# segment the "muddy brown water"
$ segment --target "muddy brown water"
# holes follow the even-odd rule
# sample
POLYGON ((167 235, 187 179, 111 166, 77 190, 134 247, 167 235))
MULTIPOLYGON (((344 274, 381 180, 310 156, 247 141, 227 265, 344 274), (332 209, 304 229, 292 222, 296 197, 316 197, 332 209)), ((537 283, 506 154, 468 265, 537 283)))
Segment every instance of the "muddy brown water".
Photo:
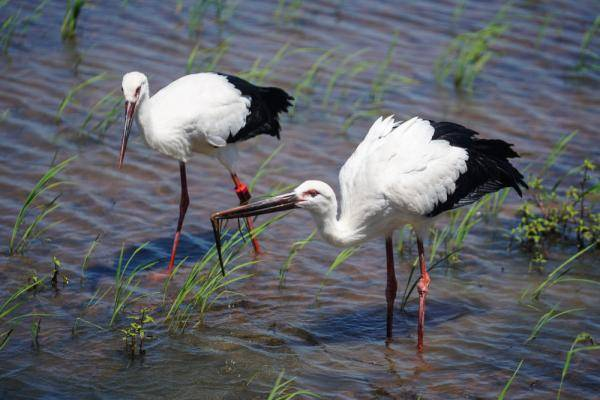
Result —
MULTIPOLYGON (((266 62, 286 43, 293 49, 318 48, 285 56, 265 79, 291 91, 322 51, 335 48, 337 59, 324 66, 291 117, 283 118, 282 149, 254 190, 260 196, 278 185, 291 185, 313 177, 337 185, 337 171, 375 117, 359 117, 346 133, 340 129, 358 100, 357 112, 366 109, 376 68, 339 82, 327 107, 321 106, 328 80, 345 55, 367 48, 358 59, 383 61, 395 31, 398 43, 386 75, 399 74, 414 80, 414 84, 392 83, 376 111, 404 118, 414 115, 462 122, 485 135, 511 141, 523 156, 518 166, 535 168, 563 133, 580 131, 555 169, 565 172, 586 157, 598 160, 599 86, 597 73, 575 72, 582 36, 600 10, 598 1, 517 1, 507 15, 511 28, 494 47, 497 54, 477 80, 472 96, 435 83, 433 63, 455 34, 482 27, 502 7, 500 2, 466 2, 463 13, 455 16, 455 1, 306 1, 292 20, 274 18, 277 1, 239 1, 230 19, 217 25, 210 8, 199 33, 189 35, 188 20, 190 2, 94 1, 82 10, 76 41, 61 42, 59 31, 65 2, 49 1, 26 32, 16 33, 6 55, 0 56, 0 190, 0 236, 3 242, 0 260, 0 294, 4 300, 33 273, 48 275, 53 254, 64 263, 72 282, 57 293, 49 289, 28 298, 20 312, 43 312, 39 349, 32 349, 28 319, 18 326, 0 356, 0 398, 174 398, 219 399, 264 398, 280 371, 296 379, 296 386, 333 398, 495 398, 521 359, 525 361, 509 392, 509 398, 554 398, 566 353, 574 337, 583 331, 600 336, 598 289, 592 286, 563 284, 548 291, 533 308, 520 299, 524 290, 540 282, 551 267, 575 252, 574 247, 556 248, 545 272, 529 269, 527 256, 517 250, 508 251, 507 231, 517 223, 514 214, 520 200, 512 193, 497 218, 484 218, 468 236, 460 263, 433 271, 428 307, 425 354, 416 355, 416 304, 413 298, 405 313, 396 313, 395 342, 385 346, 384 240, 366 244, 331 275, 324 275, 339 250, 315 239, 293 259, 284 288, 278 288, 278 272, 293 242, 307 237, 313 228, 306 215, 298 211, 271 227, 261 239, 266 252, 251 270, 254 276, 231 287, 241 295, 225 297, 208 315, 205 326, 179 335, 168 334, 162 326, 153 327, 145 358, 130 362, 122 351, 120 333, 83 327, 77 336, 70 335, 73 322, 97 288, 111 286, 121 244, 130 250, 147 241, 151 242, 141 260, 159 259, 158 268, 165 268, 177 215, 179 183, 177 163, 148 149, 134 132, 123 171, 116 170, 121 119, 104 134, 79 128, 89 108, 106 93, 119 87, 122 73, 137 69, 148 74, 153 92, 184 73, 190 50, 199 42, 201 59, 224 40, 230 45, 216 69, 230 73, 248 70, 258 57, 266 62), (6 248, 16 213, 29 190, 55 158, 62 159, 77 153, 78 158, 61 176, 74 184, 63 189, 62 206, 48 221, 61 221, 22 255, 7 257, 6 248), (547 324, 533 343, 523 344, 540 316, 557 303, 561 309, 586 308, 547 324), (103 71, 108 77, 76 94, 59 124, 54 121, 58 105, 70 88, 103 71), (104 236, 93 256, 84 286, 79 284, 80 265, 86 250, 99 232, 104 236)), ((237 203, 228 177, 216 161, 199 155, 187 167, 191 201, 179 255, 195 261, 213 243, 207 216, 211 211, 237 203)), ((577 354, 565 381, 564 398, 598 399, 600 388, 600 359, 595 352, 577 354)), ((263 137, 243 145, 242 177, 249 181, 263 160, 279 145, 273 138, 263 137)), ((105 327, 112 306, 108 297, 89 311, 86 318, 105 327)), ((19 9, 28 16, 38 2, 14 1, 0 9, 2 20, 19 9)), ((598 279, 597 264, 589 257, 578 261, 577 276, 598 279)), ((408 276, 410 256, 400 259, 397 268, 401 290, 408 276)), ((182 282, 189 261, 175 281, 182 282)), ((597 39, 590 49, 598 52, 597 39)))

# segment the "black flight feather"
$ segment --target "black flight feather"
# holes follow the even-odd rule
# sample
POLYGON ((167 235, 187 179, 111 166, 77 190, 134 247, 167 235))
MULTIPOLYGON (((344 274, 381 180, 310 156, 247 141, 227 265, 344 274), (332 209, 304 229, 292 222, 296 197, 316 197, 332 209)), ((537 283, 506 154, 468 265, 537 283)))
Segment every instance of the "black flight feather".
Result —
POLYGON ((260 134, 264 134, 280 138, 280 132, 279 113, 288 111, 288 108, 292 105, 293 97, 289 95, 282 89, 275 87, 262 87, 254 85, 238 77, 224 74, 221 74, 245 96, 250 98, 250 111, 246 118, 245 124, 238 132, 231 132, 227 139, 227 143, 247 140, 260 134))
POLYGON ((455 183, 456 187, 454 192, 450 194, 445 202, 438 203, 431 212, 427 215, 431 217, 452 209, 473 203, 488 193, 494 192, 505 187, 512 187, 522 197, 521 187, 528 188, 521 173, 510 163, 509 159, 520 157, 512 148, 512 144, 496 139, 477 139, 478 133, 461 125, 449 122, 441 122, 429 121, 435 130, 432 140, 447 140, 451 146, 464 148, 468 154, 468 158, 466 162, 467 170, 459 176, 455 183))

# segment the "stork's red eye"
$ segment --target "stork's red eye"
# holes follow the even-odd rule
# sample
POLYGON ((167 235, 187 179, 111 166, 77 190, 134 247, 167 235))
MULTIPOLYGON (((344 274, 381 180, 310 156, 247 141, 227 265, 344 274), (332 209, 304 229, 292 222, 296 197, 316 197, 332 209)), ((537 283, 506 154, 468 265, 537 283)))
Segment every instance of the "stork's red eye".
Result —
POLYGON ((304 192, 304 195, 312 197, 315 197, 320 194, 317 190, 313 189, 311 189, 304 192))
POLYGON ((141 86, 137 88, 135 94, 137 96, 139 95, 141 88, 141 86))

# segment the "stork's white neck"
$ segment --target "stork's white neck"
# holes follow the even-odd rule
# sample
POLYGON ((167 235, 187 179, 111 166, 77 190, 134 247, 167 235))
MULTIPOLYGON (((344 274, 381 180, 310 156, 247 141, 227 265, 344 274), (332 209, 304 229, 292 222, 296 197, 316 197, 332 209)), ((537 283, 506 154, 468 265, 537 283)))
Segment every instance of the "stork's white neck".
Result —
POLYGON ((338 205, 334 194, 332 201, 327 209, 313 210, 309 210, 315 221, 318 229, 323 238, 329 243, 338 247, 349 247, 361 243, 366 238, 363 232, 355 227, 343 218, 338 219, 337 215, 338 205))

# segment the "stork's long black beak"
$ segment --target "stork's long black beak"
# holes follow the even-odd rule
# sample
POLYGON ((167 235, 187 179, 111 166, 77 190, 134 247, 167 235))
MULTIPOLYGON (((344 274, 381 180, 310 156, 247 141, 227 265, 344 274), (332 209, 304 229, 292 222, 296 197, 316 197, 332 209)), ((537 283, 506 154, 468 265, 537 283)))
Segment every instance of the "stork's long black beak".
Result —
POLYGON ((119 160, 119 166, 118 164, 119 169, 122 167, 124 159, 127 146, 128 139, 132 125, 134 112, 135 112, 136 102, 132 102, 126 101, 125 104, 125 123, 122 137, 120 153, 119 160))
POLYGON ((297 204, 300 200, 296 194, 292 192, 245 205, 234 207, 227 210, 216 212, 211 215, 211 219, 216 247, 222 272, 225 275, 221 244, 221 221, 224 220, 250 217, 258 215, 284 211, 297 208, 297 204))

